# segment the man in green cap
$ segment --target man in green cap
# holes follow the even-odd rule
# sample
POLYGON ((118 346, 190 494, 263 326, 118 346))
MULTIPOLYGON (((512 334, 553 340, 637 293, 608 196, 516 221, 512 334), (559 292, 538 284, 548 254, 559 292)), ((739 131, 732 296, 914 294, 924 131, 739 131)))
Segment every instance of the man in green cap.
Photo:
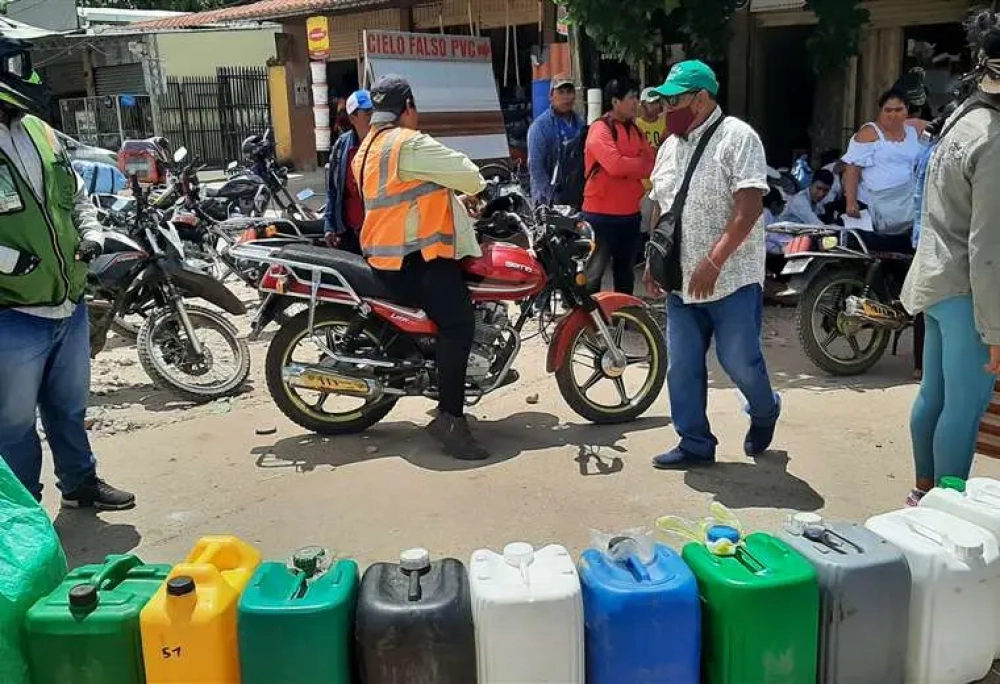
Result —
MULTIPOLYGON (((682 212, 680 254, 683 283, 681 290, 667 294, 669 368, 668 380, 672 417, 681 444, 654 459, 654 467, 665 469, 714 464, 717 440, 711 431, 707 415, 707 382, 706 355, 714 339, 720 363, 744 397, 751 424, 743 445, 746 455, 758 456, 771 446, 781 404, 770 382, 761 347, 761 336, 765 266, 765 233, 763 223, 763 198, 768 191, 766 157, 760 138, 747 123, 724 115, 717 103, 718 82, 710 66, 695 60, 674 64, 664 84, 654 90, 666 104, 668 137, 660 147, 652 176, 652 196, 663 213, 670 211, 699 142, 708 135, 704 151, 695 168, 682 212)), ((647 286, 656 289, 647 271, 647 286)))

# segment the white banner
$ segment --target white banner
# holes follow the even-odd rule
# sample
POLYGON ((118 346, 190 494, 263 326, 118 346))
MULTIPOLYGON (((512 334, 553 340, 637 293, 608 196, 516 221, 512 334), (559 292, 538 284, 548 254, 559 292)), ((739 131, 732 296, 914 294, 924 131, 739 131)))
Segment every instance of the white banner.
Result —
POLYGON ((750 9, 751 12, 761 12, 781 10, 798 9, 802 8, 806 5, 804 0, 751 0, 750 9))

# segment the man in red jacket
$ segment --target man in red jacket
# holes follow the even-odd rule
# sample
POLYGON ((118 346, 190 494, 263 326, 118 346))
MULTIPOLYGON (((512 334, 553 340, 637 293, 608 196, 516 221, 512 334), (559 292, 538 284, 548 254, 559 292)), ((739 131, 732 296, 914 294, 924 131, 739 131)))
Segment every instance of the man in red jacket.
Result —
POLYGON ((604 107, 606 114, 589 128, 585 150, 585 166, 587 177, 584 193, 583 209, 584 217, 595 229, 596 249, 588 268, 588 280, 593 291, 599 290, 605 270, 611 263, 615 291, 633 295, 635 284, 634 268, 641 243, 641 224, 640 205, 646 192, 644 182, 651 175, 656 155, 642 132, 635 124, 638 108, 637 88, 631 81, 615 79, 609 82, 604 90, 604 107))

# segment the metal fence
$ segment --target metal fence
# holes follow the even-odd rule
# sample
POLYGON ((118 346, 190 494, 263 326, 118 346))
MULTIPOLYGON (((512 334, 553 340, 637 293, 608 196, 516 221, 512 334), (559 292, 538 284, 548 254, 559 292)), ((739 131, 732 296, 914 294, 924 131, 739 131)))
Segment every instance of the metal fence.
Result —
POLYGON ((154 122, 152 104, 148 95, 118 95, 111 96, 63 99, 60 103, 60 109, 63 131, 83 143, 117 151, 124 139, 146 138, 154 135, 154 122))
POLYGON ((161 130, 175 148, 183 145, 205 163, 221 167, 240 156, 240 147, 243 140, 250 135, 261 134, 271 125, 267 72, 265 68, 245 67, 218 68, 216 77, 168 78, 166 94, 158 99, 161 130))

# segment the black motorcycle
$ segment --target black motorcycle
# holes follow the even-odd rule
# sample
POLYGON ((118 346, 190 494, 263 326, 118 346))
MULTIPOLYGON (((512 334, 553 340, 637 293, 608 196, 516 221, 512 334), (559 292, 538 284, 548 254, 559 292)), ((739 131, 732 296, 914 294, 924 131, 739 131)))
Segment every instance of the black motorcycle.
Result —
POLYGON ((135 313, 145 318, 138 332, 137 347, 141 364, 154 383, 192 401, 206 401, 233 394, 239 390, 249 376, 250 358, 248 346, 231 323, 215 311, 186 303, 187 298, 200 298, 234 315, 243 315, 247 311, 242 302, 219 282, 185 263, 183 243, 174 225, 164 219, 162 213, 149 206, 148 197, 134 176, 132 185, 136 203, 135 220, 128 234, 112 230, 106 231, 104 252, 90 264, 86 300, 90 316, 91 357, 103 351, 114 320, 135 313))
POLYGON ((790 253, 782 275, 788 279, 787 290, 781 294, 798 299, 796 317, 798 335, 805 355, 820 369, 837 376, 853 376, 865 373, 881 359, 892 341, 895 355, 901 334, 913 324, 913 319, 900 304, 900 294, 913 254, 870 250, 862 232, 851 230, 811 231, 811 249, 790 253))

